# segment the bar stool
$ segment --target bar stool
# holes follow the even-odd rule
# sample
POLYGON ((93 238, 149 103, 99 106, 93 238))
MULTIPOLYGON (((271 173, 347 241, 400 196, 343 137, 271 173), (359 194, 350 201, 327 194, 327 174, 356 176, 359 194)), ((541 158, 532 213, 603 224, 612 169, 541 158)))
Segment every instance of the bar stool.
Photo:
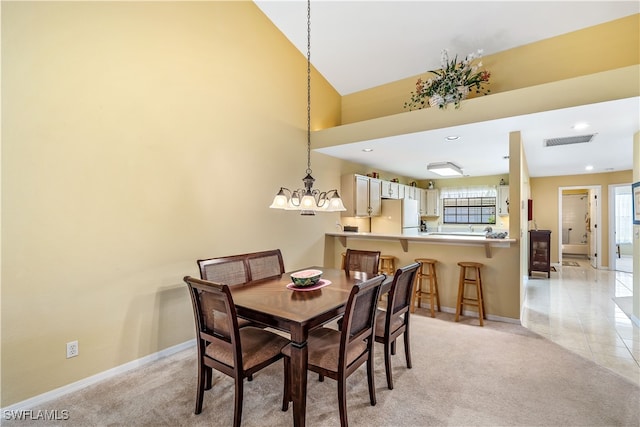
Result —
POLYGON ((395 257, 388 255, 381 255, 379 263, 379 274, 394 275, 396 270, 395 263, 395 257))
POLYGON ((434 307, 437 307, 437 312, 441 311, 438 288, 437 278, 435 266, 438 261, 434 259, 424 258, 418 258, 414 260, 421 264, 416 275, 416 279, 415 291, 412 299, 411 308, 411 312, 415 312, 415 300, 418 299, 418 306, 421 306, 423 296, 428 297, 430 302, 431 317, 435 317, 435 312, 434 307), (428 289, 423 288, 423 280, 428 280, 429 285, 428 289))
POLYGON ((458 322, 460 314, 462 314, 464 304, 478 307, 479 322, 481 327, 483 324, 483 319, 486 319, 484 305, 481 275, 481 269, 484 265, 482 263, 472 262, 458 262, 458 266, 460 266, 460 275, 457 300, 455 321, 458 322), (465 285, 476 285, 476 298, 465 298, 465 285), (468 277, 467 270, 475 272, 471 278, 468 277))

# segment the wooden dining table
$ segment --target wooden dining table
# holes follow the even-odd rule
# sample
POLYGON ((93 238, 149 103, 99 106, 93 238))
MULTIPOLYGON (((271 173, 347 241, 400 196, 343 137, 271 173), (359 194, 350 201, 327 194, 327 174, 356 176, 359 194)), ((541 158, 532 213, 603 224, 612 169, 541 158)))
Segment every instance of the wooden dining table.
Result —
MULTIPOLYGON (((308 353, 307 342, 310 330, 322 326, 343 315, 346 303, 353 286, 371 277, 364 273, 354 272, 347 274, 344 270, 314 266, 294 271, 309 269, 317 269, 323 271, 322 278, 332 283, 319 289, 310 291, 288 289, 287 285, 291 282, 290 273, 286 273, 276 278, 230 287, 238 315, 245 318, 279 330, 288 332, 292 343, 291 354, 291 378, 294 426, 299 427, 305 426, 308 353)), ((393 277, 388 277, 383 283, 383 292, 389 289, 393 277)))

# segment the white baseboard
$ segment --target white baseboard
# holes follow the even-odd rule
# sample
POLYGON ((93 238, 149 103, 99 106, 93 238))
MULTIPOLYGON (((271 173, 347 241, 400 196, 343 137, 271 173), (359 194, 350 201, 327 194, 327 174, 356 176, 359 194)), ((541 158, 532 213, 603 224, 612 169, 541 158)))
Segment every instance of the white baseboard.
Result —
POLYGON ((156 361, 192 347, 196 346, 196 340, 192 339, 183 343, 179 344, 130 362, 124 364, 53 390, 15 404, 5 408, 0 408, 0 412, 26 410, 39 406, 49 401, 84 388, 128 371, 156 361))

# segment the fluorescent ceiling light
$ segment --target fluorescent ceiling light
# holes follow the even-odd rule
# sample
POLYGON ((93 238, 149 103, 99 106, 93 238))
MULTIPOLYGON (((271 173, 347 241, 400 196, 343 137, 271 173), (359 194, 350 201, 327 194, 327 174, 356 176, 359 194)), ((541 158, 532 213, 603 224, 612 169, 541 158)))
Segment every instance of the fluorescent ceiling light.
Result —
POLYGON ((454 164, 450 162, 444 162, 442 163, 432 163, 428 164, 427 169, 430 171, 442 176, 450 176, 463 175, 461 168, 454 164))

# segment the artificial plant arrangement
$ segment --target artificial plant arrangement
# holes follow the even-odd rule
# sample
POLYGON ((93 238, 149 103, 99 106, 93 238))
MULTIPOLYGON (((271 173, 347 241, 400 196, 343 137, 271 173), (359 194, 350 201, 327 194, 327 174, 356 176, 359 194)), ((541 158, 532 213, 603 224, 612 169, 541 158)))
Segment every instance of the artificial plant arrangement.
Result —
POLYGON ((482 56, 483 51, 479 50, 466 56, 462 61, 458 62, 458 56, 450 60, 448 50, 444 49, 441 53, 441 59, 442 69, 429 71, 434 75, 425 82, 422 78, 417 79, 415 92, 411 92, 410 101, 404 104, 404 109, 415 110, 429 106, 444 109, 452 102, 457 110, 460 106, 461 101, 467 98, 470 91, 474 91, 478 94, 486 94, 491 91, 485 87, 489 82, 490 72, 486 70, 481 70, 482 62, 473 63, 482 56))

